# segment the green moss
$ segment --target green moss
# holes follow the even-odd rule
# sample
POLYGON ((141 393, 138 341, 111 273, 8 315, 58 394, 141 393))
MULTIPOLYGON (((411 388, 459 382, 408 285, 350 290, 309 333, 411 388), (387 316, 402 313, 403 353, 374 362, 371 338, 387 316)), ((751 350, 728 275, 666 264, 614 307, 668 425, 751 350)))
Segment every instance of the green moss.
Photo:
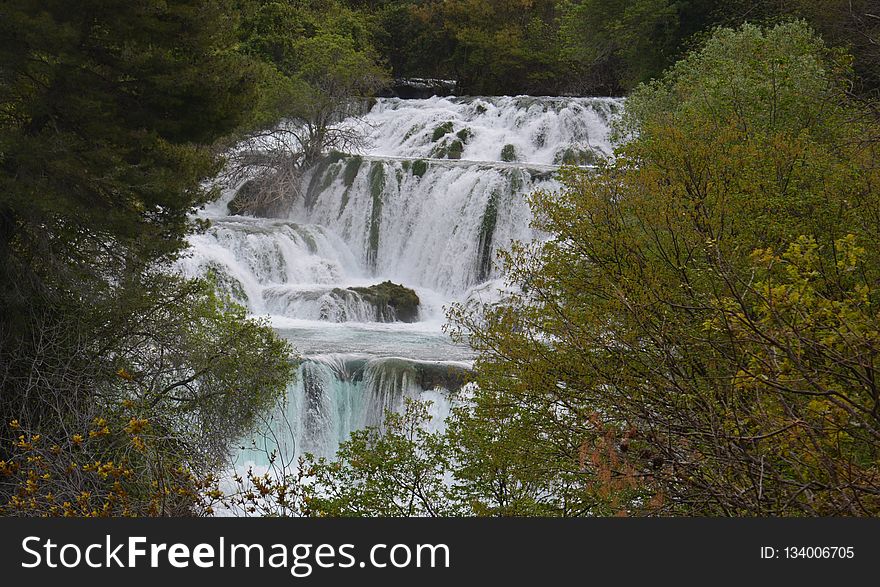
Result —
POLYGON ((456 134, 459 140, 466 144, 470 138, 472 138, 473 134, 472 130, 466 127, 458 131, 456 134))
POLYGON ((436 142, 437 141, 449 133, 453 131, 453 122, 449 121, 442 124, 435 128, 432 135, 432 141, 436 142))
POLYGON ((321 193, 326 190, 337 176, 337 170, 330 169, 347 156, 339 152, 334 151, 320 159, 313 167, 313 173, 306 191, 306 205, 310 208, 314 205, 321 193))
POLYGON ((322 193, 327 190, 336 178, 337 176, 336 170, 331 166, 326 169, 327 170, 323 173, 319 187, 319 192, 322 193))
POLYGON ((211 281, 219 292, 227 296, 236 302, 245 305, 248 303, 248 297, 241 282, 237 279, 229 274, 223 266, 216 262, 212 261, 205 266, 205 276, 211 281))
POLYGON ((594 165, 598 163, 603 156, 592 148, 586 147, 582 148, 578 147, 568 147, 557 152, 554 158, 554 164, 575 165, 594 165))
POLYGON ((385 182, 385 169, 382 163, 374 162, 370 171, 370 186, 372 201, 372 205, 367 258, 368 264, 375 269, 378 254, 381 216, 383 203, 382 198, 385 182))
POLYGON ((447 157, 450 159, 460 159, 463 152, 464 148, 463 142, 457 139, 449 144, 447 151, 447 157))
POLYGON ((512 144, 507 144, 502 148, 501 155, 501 160, 507 162, 517 161, 517 156, 516 147, 512 144))
POLYGON ((419 125, 413 125, 407 132, 405 135, 403 140, 406 141, 408 140, 423 128, 419 125))
POLYGON ((343 181, 346 187, 351 187, 355 178, 356 177, 363 160, 361 156, 356 155, 349 158, 345 165, 343 173, 343 181))
POLYGON ((412 175, 420 178, 424 176, 428 168, 428 164, 426 160, 419 159, 412 162, 412 175))
POLYGON ((500 197, 498 191, 493 191, 487 203, 481 223, 478 248, 479 256, 477 271, 478 281, 485 281, 489 276, 492 266, 492 259, 491 254, 494 232, 496 227, 499 201, 500 197))
POLYGON ((341 217, 349 201, 350 191, 364 159, 360 156, 356 155, 347 159, 343 172, 343 182, 346 188, 342 195, 340 207, 336 218, 341 217))
POLYGON ((341 217, 350 199, 349 194, 351 188, 347 188, 343 193, 341 200, 339 209, 337 215, 337 219, 341 217))
POLYGON ((349 290, 359 293, 366 301, 377 307, 378 317, 381 321, 389 321, 396 320, 406 322, 413 322, 417 320, 420 301, 415 291, 402 285, 393 283, 389 280, 379 284, 367 287, 350 287, 349 290))
POLYGON ((317 253, 318 249, 317 243, 314 238, 312 234, 304 230, 298 230, 297 232, 300 237, 304 240, 310 253, 313 254, 317 253))
POLYGON ((519 193, 522 189, 525 183, 524 176, 525 172, 521 169, 513 169, 510 178, 510 193, 513 194, 519 193))
POLYGON ((328 153, 324 158, 328 165, 332 164, 337 163, 350 156, 347 154, 335 150, 328 153))

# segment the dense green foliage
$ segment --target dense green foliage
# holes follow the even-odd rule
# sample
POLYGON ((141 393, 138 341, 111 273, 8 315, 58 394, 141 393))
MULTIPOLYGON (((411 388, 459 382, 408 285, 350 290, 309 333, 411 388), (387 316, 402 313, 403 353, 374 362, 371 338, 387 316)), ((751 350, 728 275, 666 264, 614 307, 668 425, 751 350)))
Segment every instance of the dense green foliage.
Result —
MULTIPOLYGON (((239 1, 241 16, 241 51, 255 58, 270 70, 273 81, 261 104, 263 121, 267 126, 273 126, 279 115, 319 126, 326 126, 347 114, 353 100, 370 97, 385 81, 384 72, 378 64, 366 16, 351 9, 339 0, 326 0, 319 2, 259 0, 239 1)), ((327 150, 337 147, 333 144, 326 144, 327 150)), ((321 153, 312 153, 312 160, 321 153)))
POLYGON ((426 426, 430 419, 427 405, 410 402, 403 414, 389 413, 382 430, 371 428, 353 432, 351 438, 343 444, 333 461, 309 457, 303 463, 310 476, 310 485, 304 493, 303 500, 307 514, 325 516, 454 516, 463 513, 455 497, 455 490, 445 482, 444 475, 452 464, 450 447, 443 435, 428 432, 426 426))
POLYGON ((13 0, 0 9, 0 351, 0 510, 6 513, 66 515, 191 513, 199 484, 226 454, 226 443, 251 427, 257 414, 277 401, 291 375, 290 349, 268 326, 247 319, 243 311, 216 297, 211 284, 167 274, 195 226, 189 214, 216 195, 203 182, 218 172, 221 162, 211 144, 245 124, 262 91, 260 65, 238 52, 237 15, 226 0, 201 0, 125 2, 85 1, 72 11, 68 2, 13 0))
POLYGON ((628 91, 641 82, 652 79, 694 47, 717 26, 738 26, 746 22, 769 24, 795 18, 808 20, 830 43, 846 47, 855 57, 855 68, 860 80, 859 93, 880 89, 880 22, 869 0, 738 0, 721 2, 716 0, 453 0, 436 1, 384 0, 361 2, 353 0, 347 3, 365 15, 373 41, 398 77, 436 77, 457 79, 464 94, 554 94, 559 93, 616 94, 628 91))
POLYGON ((376 92, 388 83, 387 75, 371 42, 371 29, 366 15, 349 8, 340 0, 325 0, 320 2, 261 0, 244 0, 237 3, 241 18, 239 51, 258 61, 265 79, 251 123, 231 138, 237 145, 225 170, 233 185, 250 178, 249 189, 239 194, 235 206, 238 211, 267 216, 277 212, 297 196, 303 172, 316 164, 328 151, 357 152, 362 145, 363 137, 356 129, 338 124, 345 118, 362 114, 376 92))

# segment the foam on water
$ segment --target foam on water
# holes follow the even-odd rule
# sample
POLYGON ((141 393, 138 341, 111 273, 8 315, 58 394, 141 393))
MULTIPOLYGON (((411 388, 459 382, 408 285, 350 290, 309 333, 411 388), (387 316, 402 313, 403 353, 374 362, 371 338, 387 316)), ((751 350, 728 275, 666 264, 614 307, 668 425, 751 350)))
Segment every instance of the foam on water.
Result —
POLYGON ((502 148, 507 144, 515 146, 518 161, 537 164, 554 164, 559 162, 558 157, 566 148, 577 147, 591 148, 608 156, 613 151, 609 138, 609 123, 622 109, 621 99, 515 96, 497 97, 435 97, 423 100, 381 99, 363 120, 370 144, 367 154, 381 156, 430 157, 436 145, 434 134, 438 127, 451 122, 450 137, 466 130, 471 136, 465 144, 461 159, 477 161, 502 161, 502 148))

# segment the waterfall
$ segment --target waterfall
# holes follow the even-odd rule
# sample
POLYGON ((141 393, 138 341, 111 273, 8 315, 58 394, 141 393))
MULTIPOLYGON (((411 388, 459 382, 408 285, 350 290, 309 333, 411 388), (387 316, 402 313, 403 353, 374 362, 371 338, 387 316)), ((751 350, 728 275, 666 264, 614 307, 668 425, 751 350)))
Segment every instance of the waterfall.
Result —
POLYGON ((260 463, 275 449, 289 457, 308 453, 332 458, 340 443, 348 438, 352 431, 368 427, 382 428, 386 411, 400 411, 407 398, 431 402, 431 412, 436 422, 442 422, 448 414, 451 404, 448 393, 459 389, 465 380, 469 365, 465 362, 435 361, 422 361, 393 357, 378 357, 362 354, 314 355, 300 364, 295 382, 289 388, 287 401, 282 409, 269 416, 268 434, 262 435, 242 447, 244 460, 260 463))
POLYGON ((267 316, 279 333, 292 341, 301 358, 283 409, 267 416, 267 434, 242 442, 241 460, 261 464, 274 448, 290 456, 307 452, 330 457, 354 429, 382 425, 386 410, 399 411, 407 398, 432 400, 436 426, 441 423, 473 357, 468 346, 452 343, 442 331, 445 304, 475 296, 491 299, 501 276, 495 262, 497 252, 515 240, 526 241, 541 237, 532 230, 527 195, 536 190, 558 190, 555 172, 560 164, 590 165, 612 153, 608 124, 622 109, 622 101, 608 98, 516 97, 433 98, 424 100, 380 99, 364 117, 345 121, 367 136, 367 149, 358 155, 329 154, 304 177, 300 195, 283 219, 228 216, 225 207, 233 192, 203 211, 212 227, 191 239, 191 254, 179 263, 187 275, 210 275, 222 290, 255 315, 267 316), (387 280, 413 290, 418 298, 418 312, 402 312, 369 288, 387 280))
POLYGON ((354 156, 315 168, 307 196, 295 204, 290 217, 299 221, 325 226, 333 226, 366 272, 400 282, 428 288, 452 297, 496 274, 492 265, 493 251, 506 246, 514 239, 527 240, 532 238, 529 208, 524 194, 537 189, 554 189, 558 187, 549 171, 515 167, 498 167, 487 164, 453 165, 441 160, 402 160, 387 158, 354 156))

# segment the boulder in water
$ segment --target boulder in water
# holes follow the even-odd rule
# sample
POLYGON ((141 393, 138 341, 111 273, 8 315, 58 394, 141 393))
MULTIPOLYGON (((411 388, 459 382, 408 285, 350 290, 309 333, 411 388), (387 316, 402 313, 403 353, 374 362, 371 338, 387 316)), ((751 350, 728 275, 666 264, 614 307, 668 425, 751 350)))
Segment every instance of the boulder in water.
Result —
POLYGON ((428 168, 428 162, 422 159, 416 159, 412 164, 411 169, 412 175, 420 178, 424 176, 428 168))
POLYGON ((391 321, 412 322, 417 321, 420 302, 418 295, 411 289, 399 284, 395 284, 390 281, 386 281, 379 284, 367 287, 349 287, 350 290, 358 293, 367 301, 375 305, 385 321, 391 321))
POLYGON ((453 128, 453 124, 450 120, 442 124, 437 126, 434 130, 432 134, 432 141, 436 142, 442 138, 446 135, 452 132, 453 128))
POLYGON ((227 204, 227 208, 230 215, 241 215, 248 212, 250 203, 254 201, 258 195, 259 191, 259 184, 254 180, 248 180, 237 190, 233 198, 227 204))

